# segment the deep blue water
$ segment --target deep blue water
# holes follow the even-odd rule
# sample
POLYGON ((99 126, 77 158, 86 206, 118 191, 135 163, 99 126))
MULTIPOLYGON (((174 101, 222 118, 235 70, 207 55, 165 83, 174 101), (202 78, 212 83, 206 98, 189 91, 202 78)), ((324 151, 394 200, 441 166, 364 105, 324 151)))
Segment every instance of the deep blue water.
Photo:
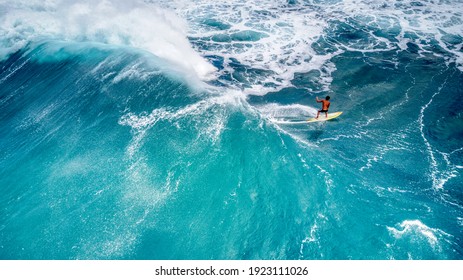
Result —
POLYGON ((145 1, 104 3, 61 1, 54 3, 0 2, 0 219, 0 259, 463 259, 463 29, 461 1, 298 1, 205 1, 145 1), (319 109, 314 97, 331 95, 331 112, 344 111, 340 117, 332 121, 313 124, 303 122, 319 109))

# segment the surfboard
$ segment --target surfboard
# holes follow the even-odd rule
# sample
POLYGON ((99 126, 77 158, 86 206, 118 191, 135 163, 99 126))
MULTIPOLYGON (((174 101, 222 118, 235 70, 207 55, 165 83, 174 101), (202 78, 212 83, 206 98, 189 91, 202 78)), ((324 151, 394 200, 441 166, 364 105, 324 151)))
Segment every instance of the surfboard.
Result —
POLYGON ((319 122, 324 121, 331 120, 339 116, 344 112, 335 112, 333 113, 328 113, 328 117, 325 117, 325 113, 320 113, 319 117, 318 119, 312 118, 310 118, 306 121, 310 123, 313 122, 319 122))

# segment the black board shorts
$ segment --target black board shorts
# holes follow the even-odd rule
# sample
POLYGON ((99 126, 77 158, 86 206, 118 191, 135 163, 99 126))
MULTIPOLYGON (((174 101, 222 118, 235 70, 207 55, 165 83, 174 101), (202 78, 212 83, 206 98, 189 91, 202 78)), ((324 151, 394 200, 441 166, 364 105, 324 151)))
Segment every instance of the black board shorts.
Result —
POLYGON ((320 113, 324 113, 328 112, 328 110, 319 110, 320 113))

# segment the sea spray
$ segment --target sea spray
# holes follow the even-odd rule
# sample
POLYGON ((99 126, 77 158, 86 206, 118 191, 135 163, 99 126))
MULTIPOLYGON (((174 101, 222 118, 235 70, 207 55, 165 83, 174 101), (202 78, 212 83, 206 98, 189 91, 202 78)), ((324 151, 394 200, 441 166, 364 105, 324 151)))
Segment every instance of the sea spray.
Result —
POLYGON ((2 2, 0 10, 2 59, 0 66, 0 259, 462 259, 462 209, 461 172, 463 164, 461 98, 461 25, 458 1, 253 1, 191 2, 179 1, 134 2, 100 1, 91 6, 88 1, 2 2), (344 111, 337 120, 309 126, 305 121, 319 110, 314 98, 331 95, 331 111, 344 111))

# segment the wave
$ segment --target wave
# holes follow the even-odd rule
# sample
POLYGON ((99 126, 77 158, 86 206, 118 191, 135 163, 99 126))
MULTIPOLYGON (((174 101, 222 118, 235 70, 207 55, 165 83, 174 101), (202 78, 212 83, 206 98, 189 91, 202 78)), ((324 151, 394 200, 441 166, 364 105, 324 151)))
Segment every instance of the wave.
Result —
MULTIPOLYGON (((244 239, 258 244, 280 238, 285 224, 269 224, 254 212, 277 218, 281 211, 270 213, 270 209, 287 209, 289 215, 300 215, 300 206, 291 199, 273 199, 279 196, 305 200, 299 196, 308 191, 300 188, 281 188, 280 183, 311 180, 300 175, 305 169, 298 161, 279 162, 280 157, 293 158, 292 149, 297 148, 292 140, 269 126, 249 107, 241 91, 224 95, 194 90, 186 83, 167 75, 141 53, 121 48, 107 49, 89 44, 48 41, 9 56, 2 64, 1 114, 3 136, 0 142, 2 152, 0 156, 2 195, 0 203, 9 206, 0 220, 2 227, 0 258, 51 259, 202 258, 212 255, 218 258, 242 258, 241 249, 230 251, 230 247, 244 239), (232 236, 226 244, 216 237, 226 229, 232 236), (289 171, 268 176, 263 176, 275 167, 289 171), (264 239, 251 225, 257 225, 268 233, 264 239), (211 213, 211 209, 223 209, 203 220, 205 213, 211 213), (263 189, 273 196, 262 196, 263 189), (236 217, 246 217, 236 224, 236 217), (196 220, 193 228, 187 225, 196 220)), ((282 259, 295 245, 274 253, 263 246, 247 252, 249 257, 272 255, 282 259)), ((287 243, 292 238, 289 234, 281 243, 287 243)))
POLYGON ((457 259, 461 258, 462 195, 461 90, 462 75, 459 53, 461 24, 453 1, 263 1, 180 1, 97 2, 57 0, 0 2, 0 47, 4 55, 0 63, 0 206, 0 259, 457 259), (316 113, 314 96, 332 95, 332 110, 345 112, 338 120, 310 126, 304 121, 316 113))
POLYGON ((187 24, 173 12, 159 7, 154 4, 140 1, 82 1, 76 3, 72 1, 62 0, 60 1, 49 1, 44 4, 40 1, 5 1, 0 4, 0 10, 5 11, 0 18, 1 24, 0 31, 1 39, 0 44, 2 57, 12 53, 23 48, 27 43, 45 39, 50 40, 62 40, 78 42, 95 42, 118 46, 124 46, 142 49, 171 62, 186 73, 193 73, 203 80, 209 80, 214 78, 215 68, 196 52, 192 47, 187 37, 187 24))

